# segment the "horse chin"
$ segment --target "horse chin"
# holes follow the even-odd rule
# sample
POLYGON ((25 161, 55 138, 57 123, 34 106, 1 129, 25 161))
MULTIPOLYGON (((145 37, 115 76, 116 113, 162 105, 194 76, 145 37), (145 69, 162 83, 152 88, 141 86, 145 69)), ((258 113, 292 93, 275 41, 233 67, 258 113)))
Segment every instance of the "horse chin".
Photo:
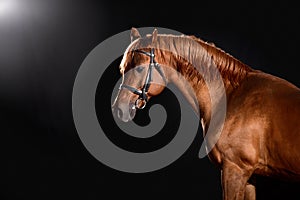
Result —
POLYGON ((132 121, 134 119, 136 112, 136 110, 134 109, 130 109, 129 113, 127 114, 129 115, 125 115, 121 118, 119 118, 121 121, 126 122, 132 121))

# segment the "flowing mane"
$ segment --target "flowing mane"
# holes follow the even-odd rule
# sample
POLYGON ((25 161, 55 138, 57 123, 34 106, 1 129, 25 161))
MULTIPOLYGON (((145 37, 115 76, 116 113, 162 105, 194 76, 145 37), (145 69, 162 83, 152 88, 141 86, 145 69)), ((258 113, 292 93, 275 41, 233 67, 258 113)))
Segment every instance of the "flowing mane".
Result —
MULTIPOLYGON (((202 71, 207 71, 206 76, 210 76, 209 71, 210 70, 208 66, 213 62, 219 70, 225 82, 230 84, 234 87, 239 85, 239 83, 245 76, 249 72, 254 70, 248 66, 224 51, 213 44, 204 41, 194 36, 190 36, 182 35, 180 36, 164 34, 159 34, 157 37, 157 41, 154 45, 154 48, 158 49, 158 56, 163 62, 168 63, 185 76, 190 79, 199 79, 196 81, 201 81, 200 75, 197 69, 202 67, 202 71), (170 59, 169 53, 176 55, 176 59, 182 64, 180 65, 174 66, 174 60, 170 59)), ((131 57, 135 54, 131 50, 139 48, 147 48, 151 43, 151 35, 149 35, 133 42, 124 53, 131 57)), ((126 59, 121 63, 120 68, 121 71, 127 70, 135 66, 130 65, 131 59, 126 59)))
POLYGON ((234 86, 238 85, 241 79, 243 79, 248 72, 253 71, 253 69, 239 60, 235 58, 231 55, 227 53, 223 50, 215 46, 214 44, 205 42, 202 40, 194 36, 187 36, 189 37, 198 43, 207 51, 206 56, 207 57, 211 57, 214 62, 217 66, 223 78, 224 79, 230 81, 230 83, 234 86))

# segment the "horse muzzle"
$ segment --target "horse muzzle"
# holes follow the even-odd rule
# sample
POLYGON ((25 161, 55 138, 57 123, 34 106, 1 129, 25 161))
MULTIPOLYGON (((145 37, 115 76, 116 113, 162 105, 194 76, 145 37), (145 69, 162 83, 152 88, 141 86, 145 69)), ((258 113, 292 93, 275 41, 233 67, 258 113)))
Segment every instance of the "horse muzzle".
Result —
POLYGON ((113 115, 115 119, 118 119, 124 122, 126 122, 130 121, 135 117, 136 111, 136 105, 132 103, 129 103, 129 105, 122 103, 121 104, 115 105, 112 108, 113 115))

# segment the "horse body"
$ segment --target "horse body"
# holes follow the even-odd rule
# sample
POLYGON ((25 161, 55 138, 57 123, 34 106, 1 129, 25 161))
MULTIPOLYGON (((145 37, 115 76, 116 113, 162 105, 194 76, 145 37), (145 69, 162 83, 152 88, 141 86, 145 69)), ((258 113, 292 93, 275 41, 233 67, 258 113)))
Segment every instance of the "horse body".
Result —
POLYGON ((240 86, 229 95, 226 121, 220 137, 216 145, 209 154, 209 158, 221 168, 223 172, 224 199, 242 199, 248 196, 252 196, 248 199, 255 199, 255 190, 252 186, 253 177, 257 175, 277 177, 287 180, 300 180, 300 146, 300 129, 297 118, 300 116, 300 90, 293 85, 284 80, 258 71, 255 71, 248 74, 240 86), (252 190, 246 190, 250 186, 252 190), (247 187, 240 187, 245 185, 247 187))
MULTIPOLYGON (((226 122, 222 134, 222 138, 224 142, 230 144, 234 148, 238 144, 247 145, 238 139, 249 142, 253 140, 252 145, 255 145, 257 152, 261 159, 260 164, 271 169, 277 165, 272 165, 273 159, 285 161, 286 160, 292 162, 300 160, 300 153, 298 147, 300 143, 300 129, 297 118, 300 114, 300 90, 284 80, 259 72, 250 73, 238 89, 231 93, 227 101, 228 102, 226 122), (252 136, 247 141, 244 137, 252 136), (225 141, 225 134, 229 141, 225 141), (235 146, 231 143, 237 143, 235 146), (294 159, 289 159, 291 157, 294 159)), ((288 164, 284 167, 294 166, 298 167, 295 172, 300 172, 300 167, 292 163, 288 164)))
MULTIPOLYGON (((125 54, 120 67, 123 74, 127 70, 143 64, 149 60, 143 55, 134 55, 129 51, 146 41, 146 49, 156 47, 157 62, 175 69, 178 73, 165 68, 163 73, 167 81, 175 84, 194 108, 196 105, 191 93, 195 92, 196 100, 199 106, 203 131, 205 135, 212 117, 216 115, 212 111, 213 106, 218 109, 218 105, 212 105, 210 98, 218 99, 218 92, 210 95, 206 84, 201 76, 209 76, 209 80, 216 92, 219 88, 210 72, 209 68, 211 61, 215 62, 222 76, 226 91, 227 103, 226 119, 221 133, 215 145, 211 143, 210 139, 214 140, 213 136, 207 140, 207 145, 212 147, 208 155, 211 161, 221 168, 222 176, 223 199, 255 199, 255 182, 253 178, 256 175, 273 176, 290 180, 300 180, 300 127, 297 120, 300 115, 300 90, 292 84, 280 78, 252 69, 214 46, 193 37, 176 37, 164 35, 158 37, 155 31, 151 36, 142 41, 136 29, 132 29, 131 37, 133 42, 125 54), (193 89, 188 89, 178 74, 183 75, 193 89), (195 71, 200 67, 205 67, 207 74, 200 74, 195 71), (177 55, 184 55, 192 60, 192 64, 177 55), (170 51, 164 51, 167 47, 170 51), (177 51, 176 55, 171 51, 177 51), (164 50, 160 49, 163 44, 164 50), (201 48, 197 49, 198 44, 201 48)), ((129 91, 121 90, 113 106, 118 108, 118 112, 123 108, 119 105, 124 106, 124 102, 133 102, 138 97, 129 91)), ((141 75, 140 79, 133 75, 125 80, 125 84, 139 88, 146 75, 141 75)), ((149 98, 158 94, 163 90, 163 85, 150 85, 148 94, 149 98)), ((155 71, 152 78, 161 80, 161 76, 155 71)), ((129 119, 124 117, 124 121, 129 119)))
MULTIPOLYGON (((255 149, 256 153, 254 167, 255 173, 263 175, 275 175, 281 177, 300 179, 300 167, 299 163, 300 159, 300 153, 299 149, 300 139, 300 129, 298 119, 300 115, 300 90, 293 85, 282 79, 260 72, 252 72, 248 76, 228 101, 228 116, 229 124, 224 124, 232 129, 223 135, 228 135, 232 142, 244 145, 248 150, 247 146, 251 149, 255 149), (240 142, 238 139, 242 137, 240 142)), ((247 151, 245 156, 249 155, 251 151, 247 151)))

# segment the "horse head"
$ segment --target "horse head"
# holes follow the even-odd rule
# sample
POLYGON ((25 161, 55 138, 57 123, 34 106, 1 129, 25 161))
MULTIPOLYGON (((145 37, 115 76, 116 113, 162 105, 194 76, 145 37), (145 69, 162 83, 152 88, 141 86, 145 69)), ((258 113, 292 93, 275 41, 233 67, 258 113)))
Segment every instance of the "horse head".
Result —
POLYGON ((126 50, 120 65, 120 72, 122 76, 122 82, 119 88, 119 92, 112 107, 113 113, 116 117, 125 122, 132 120, 135 116, 137 109, 143 109, 151 97, 159 95, 164 89, 167 83, 167 74, 158 61, 159 51, 155 48, 157 40, 157 30, 155 29, 152 34, 142 38, 137 29, 133 28, 131 30, 131 43, 126 50))

